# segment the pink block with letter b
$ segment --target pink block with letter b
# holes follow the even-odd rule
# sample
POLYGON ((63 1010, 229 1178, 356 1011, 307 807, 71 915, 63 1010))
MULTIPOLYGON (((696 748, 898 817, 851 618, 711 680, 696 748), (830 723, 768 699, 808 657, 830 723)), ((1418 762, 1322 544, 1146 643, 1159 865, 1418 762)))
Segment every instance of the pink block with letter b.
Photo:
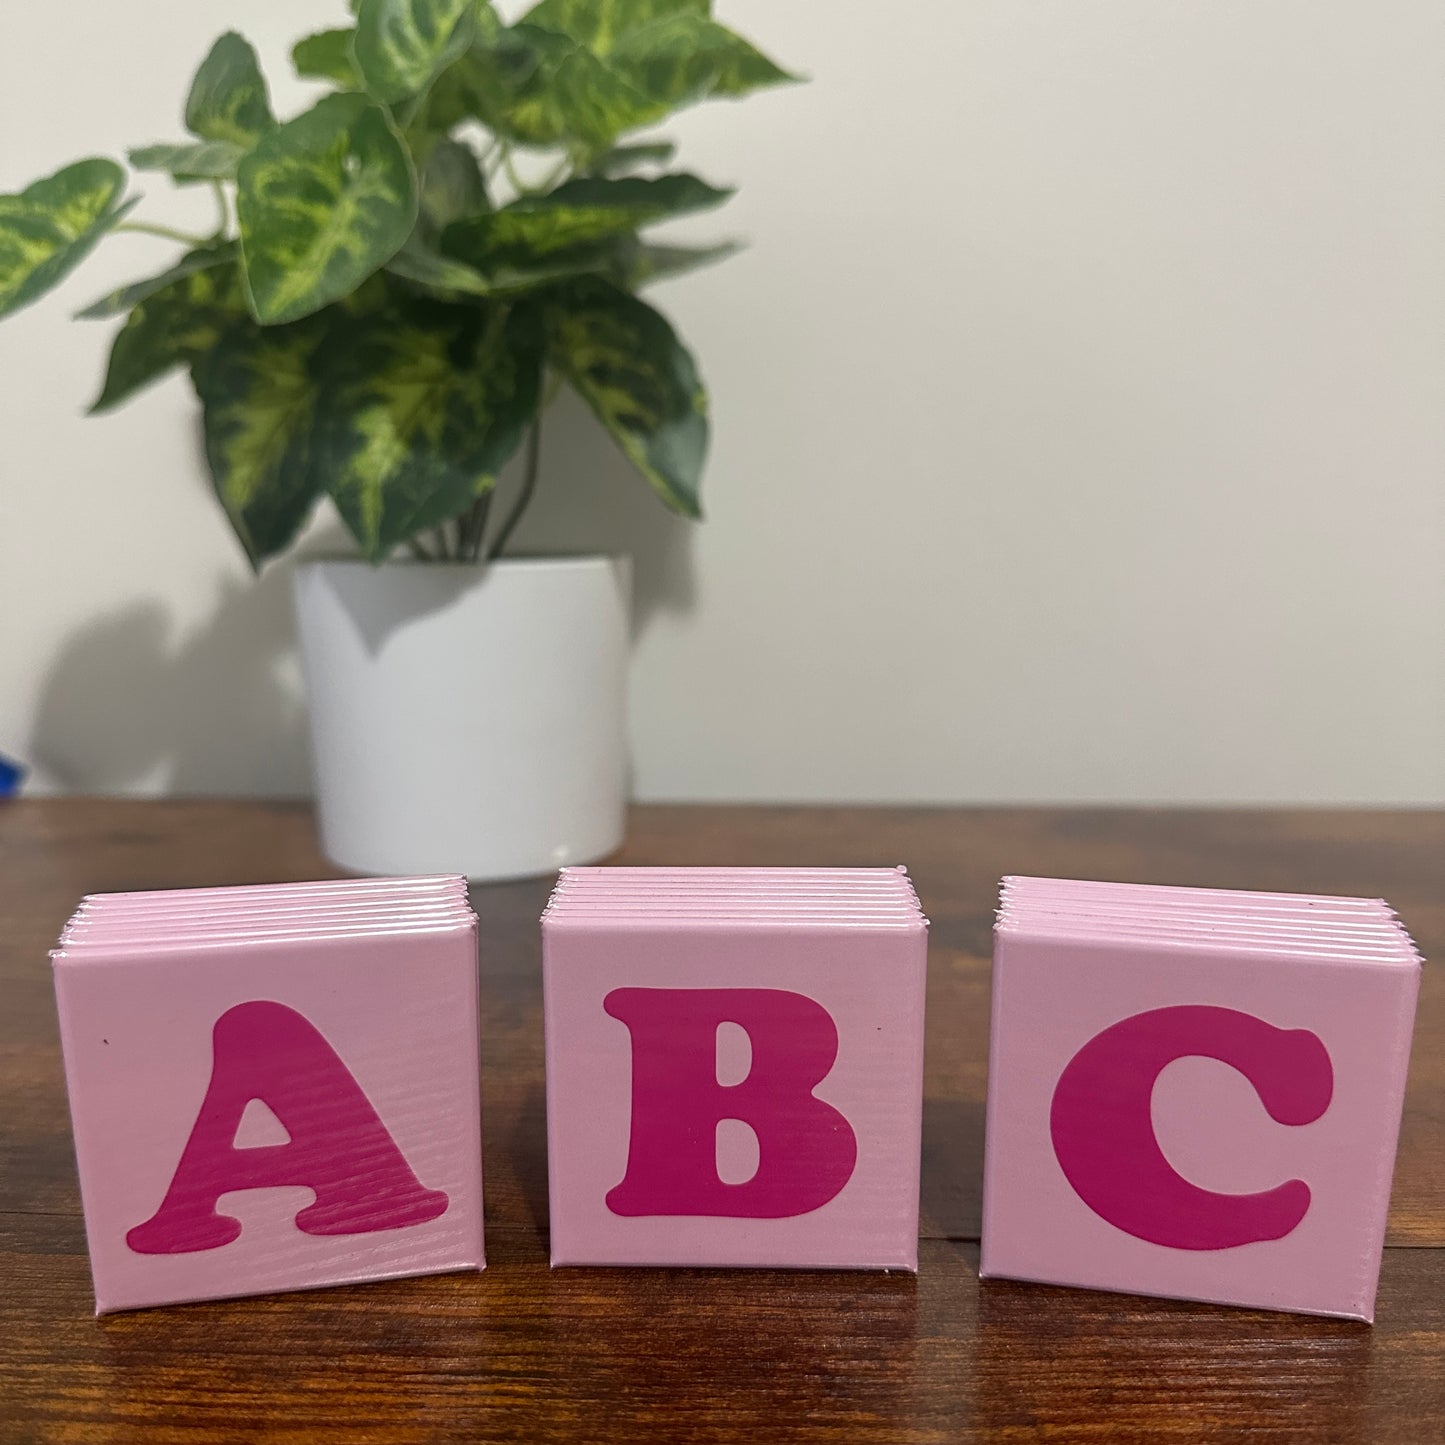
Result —
POLYGON ((483 1267, 475 921, 461 879, 444 878, 422 887, 430 902, 416 906, 417 883, 332 885, 313 896, 300 884, 267 890, 215 890, 198 910, 190 892, 151 895, 144 902, 110 894, 86 899, 52 956, 76 1151, 98 1312, 483 1267), (288 905, 302 900, 318 904, 311 921, 288 905))
POLYGON ((543 920, 552 1264, 916 1269, 926 926, 907 876, 896 870, 723 870, 565 869, 543 920))
POLYGON ((981 1275, 1372 1320, 1420 973, 1419 955, 1389 909, 1379 900, 1315 898, 1006 878, 995 939, 981 1275))

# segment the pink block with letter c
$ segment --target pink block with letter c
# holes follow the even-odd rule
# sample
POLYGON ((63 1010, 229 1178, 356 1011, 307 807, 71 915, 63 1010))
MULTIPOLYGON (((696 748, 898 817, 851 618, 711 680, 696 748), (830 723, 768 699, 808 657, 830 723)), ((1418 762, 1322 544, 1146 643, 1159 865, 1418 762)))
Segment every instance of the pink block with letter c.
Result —
POLYGON ((645 914, 547 917, 543 923, 552 1264, 916 1269, 926 926, 924 920, 771 916, 765 911, 721 920, 645 914))
POLYGON ((1402 929, 1399 951, 1367 952, 1258 938, 1116 934, 1103 927, 1003 915, 996 933, 981 1275, 1372 1320, 1420 969, 1402 929))
POLYGON ((294 938, 262 923, 253 938, 117 944, 55 951, 55 982, 97 1312, 483 1267, 475 919, 452 917, 359 935, 324 931, 294 938))

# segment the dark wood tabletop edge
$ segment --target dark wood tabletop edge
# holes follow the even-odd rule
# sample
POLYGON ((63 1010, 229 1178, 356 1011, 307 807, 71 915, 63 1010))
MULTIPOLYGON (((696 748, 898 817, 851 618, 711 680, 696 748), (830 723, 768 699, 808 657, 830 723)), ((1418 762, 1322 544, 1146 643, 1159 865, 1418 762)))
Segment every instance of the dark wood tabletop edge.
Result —
MULTIPOLYGON (((1032 820, 1063 815, 1077 822, 1141 819, 1188 822, 1196 819, 1324 822, 1332 819, 1433 822, 1440 828, 1438 841, 1445 845, 1445 806, 1432 803, 1376 803, 1364 801, 1319 801, 1197 800, 1179 804, 1148 801, 1087 801, 1070 802, 986 800, 795 800, 770 799, 736 801, 634 800, 627 805, 630 816, 655 820, 709 813, 777 822, 851 813, 887 817, 939 820, 952 816, 970 819, 1020 817, 1032 820)), ((315 800, 307 796, 246 797, 186 793, 160 797, 69 793, 33 795, 0 800, 0 818, 40 811, 85 813, 98 807, 158 816, 170 810, 203 809, 243 810, 257 815, 313 813, 315 800)), ((614 857, 633 850, 631 843, 614 857)))

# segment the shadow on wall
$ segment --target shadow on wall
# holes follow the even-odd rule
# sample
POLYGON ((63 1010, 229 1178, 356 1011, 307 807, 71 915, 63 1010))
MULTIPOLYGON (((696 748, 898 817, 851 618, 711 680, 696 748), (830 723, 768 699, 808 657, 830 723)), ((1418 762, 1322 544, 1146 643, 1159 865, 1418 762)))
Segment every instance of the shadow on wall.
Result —
POLYGON ((303 707, 289 654, 293 649, 288 567, 276 566, 255 582, 226 579, 209 620, 178 644, 174 621, 160 600, 137 600, 74 631, 62 646, 47 677, 38 706, 30 752, 63 789, 106 793, 153 785, 171 794, 304 795, 308 790, 303 707))
MULTIPOLYGON (((211 616, 182 640, 169 608, 159 599, 137 599, 78 628, 62 643, 43 685, 28 753, 66 791, 103 793, 155 789, 173 795, 305 796, 310 793, 310 771, 290 597, 292 560, 270 564, 258 580, 224 579, 211 616)), ((667 511, 578 401, 566 396, 547 414, 537 498, 508 549, 510 553, 628 553, 634 558, 634 643, 660 612, 689 612, 694 604, 692 524, 667 511)), ((303 550, 306 555, 338 555, 351 550, 334 519, 310 535, 303 550)), ((504 515, 519 483, 515 467, 504 478, 496 510, 504 515)))

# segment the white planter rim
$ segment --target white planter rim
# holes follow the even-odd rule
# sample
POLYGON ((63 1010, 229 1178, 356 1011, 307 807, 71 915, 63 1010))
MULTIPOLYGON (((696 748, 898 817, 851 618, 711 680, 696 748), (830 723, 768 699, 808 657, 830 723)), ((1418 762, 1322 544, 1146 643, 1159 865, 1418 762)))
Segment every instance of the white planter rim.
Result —
POLYGON ((395 568, 403 568, 441 572, 450 571, 472 574, 496 568, 512 570, 549 568, 566 569, 610 565, 623 559, 623 554, 601 553, 507 556, 487 561, 430 560, 412 557, 399 557, 378 563, 354 556, 315 555, 298 560, 297 569, 309 567, 348 568, 379 573, 395 568))

